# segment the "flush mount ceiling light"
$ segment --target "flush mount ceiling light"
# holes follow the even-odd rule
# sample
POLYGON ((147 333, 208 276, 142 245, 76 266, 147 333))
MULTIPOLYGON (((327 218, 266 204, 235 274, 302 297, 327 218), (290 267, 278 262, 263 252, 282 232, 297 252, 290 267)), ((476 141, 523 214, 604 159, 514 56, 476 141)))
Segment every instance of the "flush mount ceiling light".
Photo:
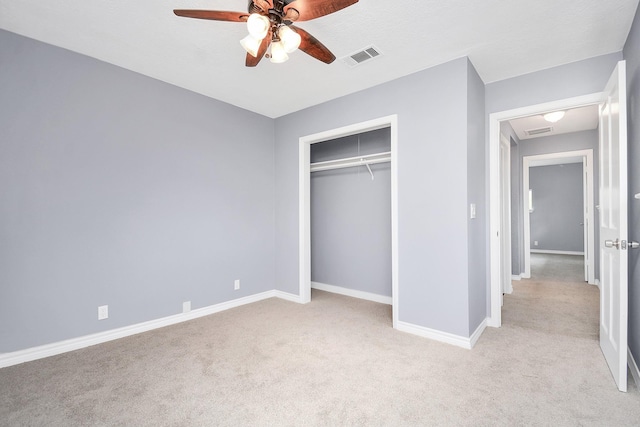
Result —
POLYGON ((555 123, 562 119, 565 115, 565 111, 554 111, 556 112, 552 112, 544 114, 543 117, 546 121, 553 123, 555 123))
POLYGON ((239 42, 247 52, 245 66, 254 68, 264 56, 268 57, 272 63, 281 63, 288 60, 288 54, 298 49, 319 60, 328 64, 334 61, 335 57, 321 42, 304 30, 292 24, 297 21, 306 21, 330 14, 357 3, 359 0, 248 0, 248 13, 224 11, 196 10, 187 10, 177 9, 173 11, 177 16, 201 19, 234 22, 246 22, 249 34, 239 42))

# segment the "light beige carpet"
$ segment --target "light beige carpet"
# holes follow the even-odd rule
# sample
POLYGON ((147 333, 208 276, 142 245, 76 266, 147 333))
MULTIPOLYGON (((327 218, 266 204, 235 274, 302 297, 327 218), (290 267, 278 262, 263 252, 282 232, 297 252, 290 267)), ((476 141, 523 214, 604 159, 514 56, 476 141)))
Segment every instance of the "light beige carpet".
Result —
POLYGON ((584 282, 584 256, 580 255, 550 254, 544 254, 532 253, 530 258, 531 266, 531 279, 541 281, 566 282, 584 282))
POLYGON ((369 426, 470 425, 628 426, 640 424, 640 393, 632 383, 628 394, 618 392, 597 344, 597 289, 580 283, 523 281, 514 283, 515 293, 505 297, 503 328, 488 328, 471 351, 392 330, 390 306, 314 291, 311 304, 299 305, 275 298, 185 323, 54 357, 0 370, 0 425, 87 426, 189 426, 269 426, 364 425, 369 426))

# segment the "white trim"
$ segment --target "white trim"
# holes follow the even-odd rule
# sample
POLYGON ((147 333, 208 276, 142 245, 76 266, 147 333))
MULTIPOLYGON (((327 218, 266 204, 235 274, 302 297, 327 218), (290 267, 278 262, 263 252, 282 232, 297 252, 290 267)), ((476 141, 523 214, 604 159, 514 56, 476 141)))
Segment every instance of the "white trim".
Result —
POLYGON ((409 323, 399 321, 396 327, 397 330, 441 342, 467 349, 472 349, 487 325, 487 319, 483 320, 483 321, 469 338, 428 328, 409 323))
MULTIPOLYGON (((595 218, 594 214, 595 206, 594 158, 593 149, 580 150, 527 156, 523 156, 523 169, 522 190, 524 195, 530 191, 530 181, 529 168, 536 165, 552 161, 559 165, 563 158, 572 161, 578 158, 583 159, 583 167, 586 171, 586 178, 583 170, 583 179, 586 197, 586 217, 582 220, 588 224, 586 248, 587 254, 594 254, 589 257, 585 257, 587 278, 585 278, 588 283, 593 284, 595 280, 595 218)), ((535 251, 531 247, 530 212, 529 199, 525 197, 523 209, 524 214, 523 223, 524 272, 522 277, 531 278, 531 265, 530 254, 535 251)), ((545 251, 540 253, 577 254, 585 256, 584 252, 545 251)))
MULTIPOLYGON (((506 153, 503 161, 502 158, 500 167, 502 180, 507 181, 502 183, 502 190, 504 190, 502 201, 501 212, 505 213, 506 219, 502 218, 500 230, 502 234, 501 245, 503 244, 507 247, 502 248, 503 256, 502 263, 502 273, 506 276, 512 273, 511 220, 512 215, 511 204, 511 148, 510 139, 501 133, 501 139, 500 143, 506 153)), ((502 286, 503 294, 512 294, 513 290, 511 281, 504 280, 502 286)))
POLYGON ((270 291, 274 293, 274 295, 273 296, 281 299, 300 304, 303 304, 303 300, 297 295, 278 290, 273 290, 275 291, 270 291))
POLYGON ((599 279, 596 279, 594 285, 598 287, 598 289, 601 289, 601 284, 599 279))
POLYGON ((500 138, 500 122, 517 118, 543 113, 548 111, 572 108, 600 103, 603 97, 602 92, 588 95, 565 99, 500 112, 490 113, 489 118, 489 214, 490 222, 489 226, 490 270, 490 302, 491 312, 487 325, 494 327, 501 327, 500 280, 500 238, 498 233, 500 228, 500 179, 499 172, 500 158, 499 154, 500 138))
POLYGON ((383 295, 366 292, 333 285, 326 284, 312 281, 311 284, 311 288, 314 289, 347 296, 375 302, 390 305, 392 305, 392 297, 383 295))
POLYGON ((512 275, 512 281, 518 281, 522 280, 522 275, 512 275))
POLYGON ((304 304, 311 301, 311 254, 310 243, 311 239, 310 208, 310 143, 303 142, 303 138, 300 138, 299 147, 299 295, 304 304))
POLYGON ((530 253, 548 254, 567 255, 584 256, 585 252, 573 251, 549 250, 533 249, 530 249, 530 253))
POLYGON ((628 348, 628 365, 633 378, 635 382, 637 387, 640 387, 640 371, 633 355, 630 348, 628 348))
POLYGON ((339 128, 305 136, 299 138, 299 292, 302 302, 306 303, 310 301, 311 293, 310 204, 310 148, 312 144, 370 131, 389 127, 391 142, 391 220, 392 284, 392 309, 393 327, 397 328, 399 309, 398 232, 398 115, 392 115, 339 128))
POLYGON ((280 291, 273 290, 193 310, 186 313, 182 313, 115 329, 80 337, 57 342, 13 352, 0 354, 0 368, 11 366, 64 353, 103 343, 191 320, 267 299, 276 297, 295 302, 300 302, 300 297, 280 291))
POLYGON ((488 325, 488 318, 485 318, 470 337, 470 344, 471 348, 473 348, 488 325))

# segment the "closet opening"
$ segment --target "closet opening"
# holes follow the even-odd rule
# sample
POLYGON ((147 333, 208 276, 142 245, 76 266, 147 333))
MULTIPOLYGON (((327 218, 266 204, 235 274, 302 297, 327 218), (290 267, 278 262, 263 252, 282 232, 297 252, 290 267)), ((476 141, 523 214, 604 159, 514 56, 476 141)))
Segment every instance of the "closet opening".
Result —
POLYGON ((313 288, 392 305, 393 326, 396 327, 398 316, 397 207, 397 116, 390 116, 300 138, 300 296, 303 303, 309 302, 313 288))

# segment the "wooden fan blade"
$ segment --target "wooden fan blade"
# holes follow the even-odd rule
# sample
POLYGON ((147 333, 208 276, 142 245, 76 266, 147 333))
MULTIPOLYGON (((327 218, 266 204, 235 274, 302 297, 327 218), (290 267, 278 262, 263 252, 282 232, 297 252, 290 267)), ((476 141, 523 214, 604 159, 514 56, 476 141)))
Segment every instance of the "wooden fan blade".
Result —
POLYGON ((285 14, 287 13, 288 9, 293 8, 299 12, 299 16, 296 21, 307 21, 333 13, 352 5, 358 2, 358 0, 295 0, 290 3, 284 9, 285 14))
POLYGON ((176 9, 174 11, 175 15, 183 17, 212 20, 234 22, 246 22, 249 15, 244 12, 221 11, 203 10, 188 10, 176 9))
POLYGON ((257 66, 266 53, 272 39, 272 33, 270 30, 267 35, 262 41, 262 42, 257 53, 257 56, 255 57, 248 53, 247 52, 245 65, 248 67, 253 67, 257 66))
POLYGON ((261 10, 266 14, 268 13, 269 9, 273 8, 273 5, 272 0, 249 0, 249 9, 250 13, 253 9, 253 5, 254 6, 261 10))
POLYGON ((318 40, 313 36, 301 28, 291 25, 290 27, 298 33, 301 37, 301 43, 299 47, 300 50, 317 59, 327 64, 331 63, 336 59, 335 55, 318 40))

